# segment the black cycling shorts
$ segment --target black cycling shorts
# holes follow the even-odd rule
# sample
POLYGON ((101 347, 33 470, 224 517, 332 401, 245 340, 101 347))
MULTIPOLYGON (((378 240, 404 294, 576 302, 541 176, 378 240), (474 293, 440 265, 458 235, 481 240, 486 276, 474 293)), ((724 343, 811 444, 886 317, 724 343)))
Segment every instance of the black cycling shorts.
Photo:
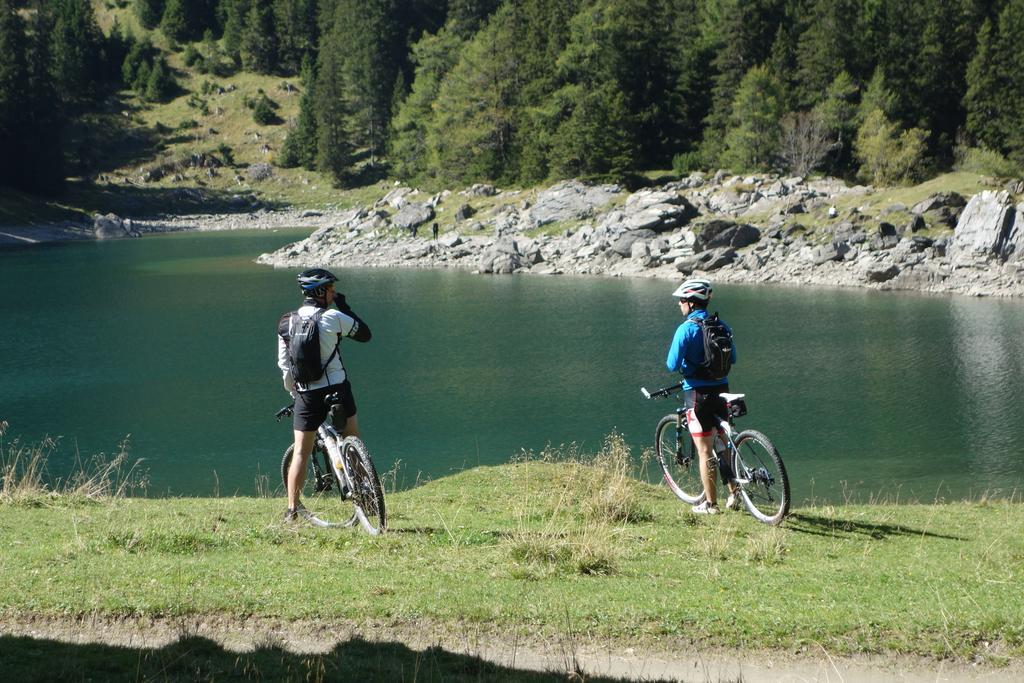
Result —
POLYGON ((695 436, 709 436, 718 429, 719 419, 728 419, 728 411, 725 400, 720 394, 729 392, 727 383, 708 387, 697 387, 687 391, 685 396, 689 431, 695 436))
POLYGON ((356 415, 356 406, 350 382, 346 380, 341 384, 297 393, 293 415, 293 429, 300 431, 316 431, 328 416, 330 410, 332 421, 336 429, 341 430, 349 417, 356 415), (336 392, 341 400, 329 409, 324 400, 328 395, 336 392))

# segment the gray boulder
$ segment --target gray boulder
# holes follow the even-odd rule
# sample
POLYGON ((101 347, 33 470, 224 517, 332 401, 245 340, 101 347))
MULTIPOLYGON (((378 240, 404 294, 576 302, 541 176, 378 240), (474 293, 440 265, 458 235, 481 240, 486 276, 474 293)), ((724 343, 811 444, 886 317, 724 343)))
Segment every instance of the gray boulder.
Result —
POLYGON ((736 260, 737 255, 735 249, 730 248, 716 249, 711 253, 711 257, 704 263, 704 269, 708 271, 713 271, 732 263, 736 260))
POLYGON ((903 231, 905 234, 917 232, 926 228, 926 223, 923 217, 918 214, 912 214, 911 218, 904 227, 903 231))
POLYGON ((880 264, 876 263, 868 267, 865 273, 866 281, 878 283, 890 280, 898 275, 900 271, 899 267, 893 264, 880 264))
POLYGON ((627 212, 623 221, 628 229, 649 229, 658 232, 664 232, 672 230, 688 223, 698 212, 694 206, 680 196, 674 203, 659 203, 648 205, 634 212, 627 212))
POLYGON ((395 188, 390 191, 376 203, 378 206, 385 205, 389 206, 395 209, 401 209, 407 202, 407 196, 415 191, 409 187, 400 186, 395 188))
POLYGON ((695 246, 698 250, 726 247, 741 248, 748 246, 758 241, 761 235, 760 230, 751 225, 739 224, 726 220, 713 220, 705 225, 697 239, 695 246))
POLYGON ((936 211, 945 208, 957 209, 965 206, 966 201, 962 196, 955 192, 944 192, 933 195, 922 201, 914 205, 911 209, 911 213, 920 215, 932 211, 936 211))
POLYGON ((449 232, 442 235, 438 240, 441 246, 448 248, 453 248, 463 243, 463 241, 457 232, 449 232))
POLYGON ((629 257, 633 259, 648 259, 650 256, 650 249, 647 242, 640 240, 636 240, 631 246, 629 257))
POLYGON ((433 219, 435 215, 434 210, 428 203, 408 202, 403 205, 391 220, 394 227, 404 230, 410 230, 433 219))
POLYGON ((612 250, 622 256, 629 257, 632 255, 632 246, 639 240, 648 240, 656 236, 653 230, 642 229, 640 230, 628 230, 616 239, 611 246, 612 250))
POLYGON ((1008 192, 984 191, 973 196, 963 211, 954 231, 954 237, 951 249, 951 256, 962 258, 995 255, 1005 260, 1014 256, 1018 258, 1024 246, 1024 225, 1020 225, 1018 219, 1022 210, 1012 207, 1008 192))
POLYGON ((267 180, 274 175, 273 170, 270 164, 261 162, 249 165, 246 170, 246 175, 250 181, 255 181, 255 182, 267 180))
POLYGON ((96 239, 114 239, 132 237, 140 237, 141 233, 133 226, 131 219, 123 219, 112 213, 105 215, 95 215, 93 223, 93 230, 96 239))
MULTIPOLYGON (((829 261, 840 260, 842 257, 839 248, 834 244, 826 244, 814 248, 811 259, 815 266, 821 265, 829 261)), ((841 243, 841 246, 846 246, 841 243)))
POLYGON ((615 184, 606 185, 588 186, 576 180, 568 180, 557 184, 537 194, 533 206, 528 209, 528 222, 538 226, 560 221, 578 220, 589 216, 621 192, 621 188, 615 184))
POLYGON ((496 189, 493 185, 477 183, 468 188, 464 193, 473 196, 493 196, 498 193, 496 189))
POLYGON ((455 216, 455 221, 460 222, 466 220, 474 215, 476 211, 468 204, 462 204, 456 209, 455 216))

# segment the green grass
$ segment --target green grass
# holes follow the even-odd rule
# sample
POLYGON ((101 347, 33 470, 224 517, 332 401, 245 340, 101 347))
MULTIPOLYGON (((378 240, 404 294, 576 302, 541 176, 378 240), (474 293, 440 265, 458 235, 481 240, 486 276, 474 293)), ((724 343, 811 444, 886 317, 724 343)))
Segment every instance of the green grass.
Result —
POLYGON ((1000 663, 1024 654, 1024 507, 1019 502, 986 500, 936 505, 798 506, 783 528, 769 528, 740 513, 697 519, 664 489, 628 477, 632 455, 613 436, 596 457, 562 453, 495 467, 479 467, 388 496, 390 532, 374 539, 356 530, 327 531, 281 523, 281 498, 152 499, 32 493, 1 498, 0 530, 6 549, 0 558, 0 613, 6 617, 216 617, 399 625, 430 630, 478 625, 503 633, 555 639, 569 631, 582 639, 652 646, 681 639, 705 646, 796 651, 812 646, 836 653, 899 653, 1000 663))

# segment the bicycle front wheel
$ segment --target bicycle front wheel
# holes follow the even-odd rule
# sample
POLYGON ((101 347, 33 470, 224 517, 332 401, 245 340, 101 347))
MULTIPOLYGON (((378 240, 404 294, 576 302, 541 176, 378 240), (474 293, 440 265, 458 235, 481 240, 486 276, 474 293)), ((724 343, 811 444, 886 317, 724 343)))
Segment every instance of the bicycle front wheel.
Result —
POLYGON ((676 414, 670 414, 662 418, 658 424, 655 437, 656 456, 663 472, 665 482, 675 495, 688 504, 696 505, 702 502, 705 497, 700 475, 699 462, 692 439, 685 429, 677 435, 677 424, 678 418, 676 414))
POLYGON ((358 437, 348 436, 341 443, 342 456, 345 460, 353 484, 352 498, 355 505, 356 516, 365 531, 371 535, 378 535, 386 529, 386 517, 383 491, 375 467, 363 442, 358 437))
MULTIPOLYGON (((316 462, 316 467, 310 464, 300 497, 306 510, 300 512, 302 517, 315 526, 326 528, 351 526, 357 520, 349 505, 342 495, 341 487, 329 464, 330 460, 322 442, 318 438, 310 457, 310 463, 316 462)), ((294 444, 285 451, 281 465, 282 482, 287 493, 288 475, 293 456, 294 444)))
POLYGON ((777 449, 764 433, 754 430, 744 430, 734 440, 737 450, 734 466, 734 477, 740 488, 742 500, 750 514, 760 521, 770 525, 778 525, 788 513, 790 504, 790 487, 785 467, 777 449))

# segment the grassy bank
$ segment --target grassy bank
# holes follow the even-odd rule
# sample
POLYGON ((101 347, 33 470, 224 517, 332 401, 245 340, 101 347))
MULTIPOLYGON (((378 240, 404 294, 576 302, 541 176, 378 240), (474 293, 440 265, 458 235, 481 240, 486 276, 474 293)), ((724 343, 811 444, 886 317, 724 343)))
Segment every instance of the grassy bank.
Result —
POLYGON ((689 644, 802 652, 822 648, 833 653, 900 653, 1001 663, 1024 654, 1024 505, 1006 500, 933 505, 824 506, 797 508, 783 528, 768 528, 739 513, 696 519, 664 489, 628 477, 628 451, 613 437, 598 456, 558 462, 538 457, 498 467, 480 467, 389 496, 391 531, 375 540, 356 530, 324 531, 280 522, 281 498, 150 499, 13 491, 0 503, 0 609, 6 618, 102 616, 257 618, 346 622, 421 629, 481 626, 500 634, 542 638, 565 634, 666 649, 689 644))

